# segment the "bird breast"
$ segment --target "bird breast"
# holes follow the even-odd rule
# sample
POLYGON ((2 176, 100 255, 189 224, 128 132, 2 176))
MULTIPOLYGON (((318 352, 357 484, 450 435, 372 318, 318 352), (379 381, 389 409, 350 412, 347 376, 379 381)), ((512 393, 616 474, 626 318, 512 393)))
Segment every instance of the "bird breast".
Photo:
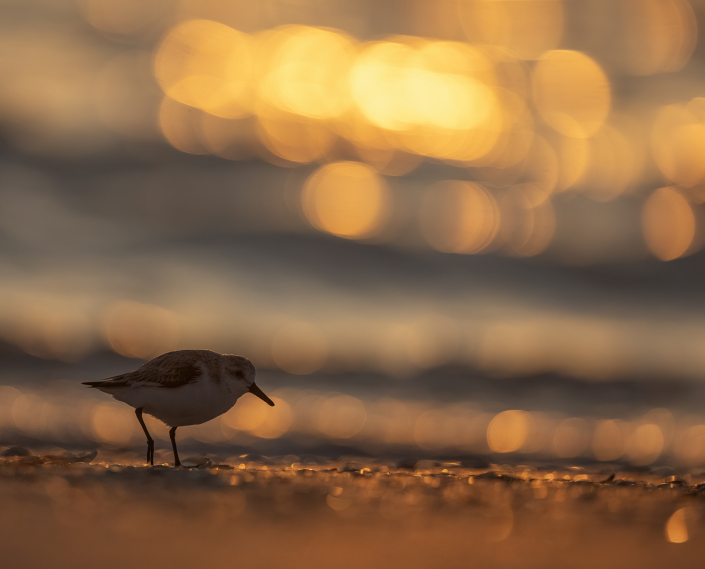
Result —
POLYGON ((142 407, 144 412, 153 416, 171 427, 175 427, 200 424, 208 421, 228 411, 236 402, 239 397, 247 391, 243 384, 240 390, 228 389, 223 385, 202 377, 198 381, 173 388, 144 384, 138 384, 133 387, 127 387, 109 391, 115 398, 137 408, 142 407))

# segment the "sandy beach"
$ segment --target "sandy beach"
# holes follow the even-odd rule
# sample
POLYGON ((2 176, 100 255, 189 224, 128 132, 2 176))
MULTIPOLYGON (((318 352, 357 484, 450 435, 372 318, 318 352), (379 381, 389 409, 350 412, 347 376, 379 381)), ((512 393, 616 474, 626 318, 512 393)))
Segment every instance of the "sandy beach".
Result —
POLYGON ((294 457, 268 458, 243 456, 241 464, 217 464, 203 457, 184 459, 204 466, 176 469, 163 464, 150 468, 128 455, 98 455, 91 463, 88 454, 34 455, 4 458, 0 470, 0 546, 8 568, 51 566, 58 568, 147 566, 194 567, 397 567, 412 568, 509 567, 534 568, 701 567, 704 476, 664 477, 657 472, 619 472, 605 478, 605 468, 575 468, 558 471, 525 466, 467 469, 456 463, 419 462, 415 468, 397 468, 391 461, 319 460, 317 464, 288 463, 294 457))

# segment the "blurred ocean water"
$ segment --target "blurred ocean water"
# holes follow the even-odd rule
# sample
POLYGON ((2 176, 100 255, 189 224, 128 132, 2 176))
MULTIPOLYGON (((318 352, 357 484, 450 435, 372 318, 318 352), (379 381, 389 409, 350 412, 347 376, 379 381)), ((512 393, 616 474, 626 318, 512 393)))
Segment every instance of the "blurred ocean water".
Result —
POLYGON ((192 448, 283 455, 290 453, 471 457, 481 460, 591 461, 698 469, 705 463, 705 415, 700 410, 705 375, 702 235, 705 131, 703 57, 697 34, 704 12, 697 2, 493 2, 339 3, 275 2, 267 9, 246 3, 85 1, 1 3, 0 45, 9 56, 0 66, 0 443, 136 449, 143 443, 130 409, 79 387, 79 383, 127 371, 165 350, 199 348, 246 355, 257 365, 262 388, 281 402, 269 415, 250 400, 211 424, 183 430, 192 448))

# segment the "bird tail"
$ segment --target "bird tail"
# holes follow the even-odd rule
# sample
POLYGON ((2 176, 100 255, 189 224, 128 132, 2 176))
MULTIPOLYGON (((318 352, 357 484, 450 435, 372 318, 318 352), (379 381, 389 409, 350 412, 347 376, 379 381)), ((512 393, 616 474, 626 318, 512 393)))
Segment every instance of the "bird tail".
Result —
POLYGON ((98 381, 82 382, 82 384, 92 388, 105 388, 120 387, 125 385, 125 375, 120 375, 98 381))

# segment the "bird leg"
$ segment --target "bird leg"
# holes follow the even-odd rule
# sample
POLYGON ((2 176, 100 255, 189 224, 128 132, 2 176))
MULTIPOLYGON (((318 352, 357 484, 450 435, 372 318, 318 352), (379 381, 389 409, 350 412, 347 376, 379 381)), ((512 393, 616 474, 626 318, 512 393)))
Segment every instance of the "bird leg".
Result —
POLYGON ((177 427, 174 427, 170 429, 169 433, 172 444, 174 454, 175 462, 175 467, 177 467, 181 464, 179 459, 175 438, 175 434, 177 427))
POLYGON ((140 423, 147 438, 148 447, 147 454, 147 462, 153 466, 154 464, 154 442, 147 429, 142 417, 143 408, 136 408, 136 415, 140 423))

